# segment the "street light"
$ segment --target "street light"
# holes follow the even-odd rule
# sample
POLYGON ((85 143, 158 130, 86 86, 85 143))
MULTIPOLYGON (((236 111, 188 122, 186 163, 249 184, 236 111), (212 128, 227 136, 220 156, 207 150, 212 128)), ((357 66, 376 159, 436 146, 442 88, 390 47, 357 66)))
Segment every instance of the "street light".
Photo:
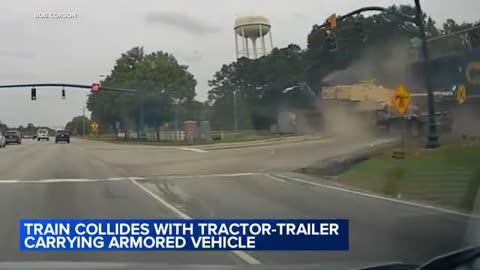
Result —
POLYGON ((293 90, 295 90, 300 89, 304 94, 308 96, 314 100, 317 100, 318 98, 316 94, 313 91, 308 84, 308 83, 302 81, 298 84, 284 89, 281 93, 285 94, 293 90))
POLYGON ((300 87, 297 85, 295 86, 289 87, 284 89, 282 92, 282 94, 285 94, 295 89, 297 89, 300 87))
POLYGON ((173 98, 173 102, 175 109, 174 107, 175 111, 175 120, 174 125, 175 131, 178 131, 178 114, 179 104, 181 103, 181 99, 177 98, 173 98))
POLYGON ((82 128, 83 132, 82 130, 83 137, 85 137, 86 123, 85 124, 86 115, 85 110, 86 112, 86 108, 84 105, 83 110, 82 126, 82 128))

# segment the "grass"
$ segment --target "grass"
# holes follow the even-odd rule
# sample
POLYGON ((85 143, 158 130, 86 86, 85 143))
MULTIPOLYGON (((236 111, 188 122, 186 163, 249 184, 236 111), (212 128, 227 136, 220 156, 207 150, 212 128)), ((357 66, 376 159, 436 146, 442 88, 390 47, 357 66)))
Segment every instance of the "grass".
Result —
POLYGON ((244 130, 236 132, 232 131, 224 132, 223 135, 223 141, 216 141, 214 142, 221 143, 244 142, 260 140, 280 138, 289 137, 293 135, 291 134, 283 134, 273 133, 266 131, 244 130))
POLYGON ((344 184, 388 195, 429 202, 468 211, 472 208, 480 183, 480 144, 476 143, 472 144, 452 143, 433 150, 416 150, 410 149, 405 160, 396 160, 391 157, 391 149, 383 154, 353 166, 344 173, 338 176, 337 180, 344 184))

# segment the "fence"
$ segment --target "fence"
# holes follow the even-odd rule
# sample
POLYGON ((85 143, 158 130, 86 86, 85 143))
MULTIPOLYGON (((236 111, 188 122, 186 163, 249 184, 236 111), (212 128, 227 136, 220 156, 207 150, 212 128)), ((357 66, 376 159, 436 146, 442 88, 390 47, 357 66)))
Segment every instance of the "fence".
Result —
MULTIPOLYGON (((145 130, 145 139, 148 141, 156 142, 160 141, 165 142, 181 142, 192 143, 196 141, 224 141, 226 136, 238 135, 238 133, 232 132, 225 132, 222 130, 213 130, 208 133, 210 134, 201 134, 193 135, 189 138, 188 134, 184 130, 170 131, 161 131, 157 134, 156 130, 150 129, 145 130), (209 140, 208 136, 211 138, 209 140)), ((134 139, 132 140, 138 139, 138 135, 136 131, 130 131, 126 133, 118 133, 116 137, 121 138, 134 139)))
MULTIPOLYGON (((183 130, 180 130, 176 131, 160 131, 159 134, 160 138, 156 141, 162 141, 177 142, 181 142, 185 141, 186 137, 185 133, 183 130)), ((158 134, 154 133, 155 136, 158 134)))

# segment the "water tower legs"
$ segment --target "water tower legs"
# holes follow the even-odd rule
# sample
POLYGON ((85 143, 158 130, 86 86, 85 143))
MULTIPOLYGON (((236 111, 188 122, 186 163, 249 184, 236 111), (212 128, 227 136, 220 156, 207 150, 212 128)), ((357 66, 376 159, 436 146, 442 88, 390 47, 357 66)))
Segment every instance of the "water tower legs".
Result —
POLYGON ((273 49, 274 47, 273 46, 272 31, 269 31, 270 43, 270 48, 273 49))
POLYGON ((240 58, 239 57, 239 53, 238 42, 238 36, 235 32, 235 43, 236 55, 236 59, 240 58))
POLYGON ((259 31, 261 40, 262 52, 262 56, 265 56, 267 54, 265 44, 265 38, 264 36, 262 27, 259 24, 259 31))
POLYGON ((252 38, 253 55, 253 58, 256 59, 258 58, 258 55, 256 42, 256 38, 252 38))

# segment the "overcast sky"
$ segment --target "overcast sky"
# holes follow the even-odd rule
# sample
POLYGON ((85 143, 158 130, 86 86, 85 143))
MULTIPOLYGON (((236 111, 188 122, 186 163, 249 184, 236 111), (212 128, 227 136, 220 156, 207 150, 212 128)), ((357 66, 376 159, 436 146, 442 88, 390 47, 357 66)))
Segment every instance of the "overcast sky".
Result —
MULTIPOLYGON (((307 35, 313 24, 321 23, 332 13, 342 14, 363 6, 413 3, 415 1, 347 0, 326 1, 318 0, 299 0, 295 1, 275 0, 104 0, 1 0, 0 5, 0 84, 63 82, 68 83, 90 84, 99 80, 99 75, 109 74, 116 60, 122 53, 135 46, 144 46, 146 52, 161 50, 173 53, 182 64, 188 65, 198 82, 197 99, 206 100, 208 88, 207 82, 222 65, 235 59, 233 24, 236 15, 251 11, 261 12, 271 20, 274 47, 282 47, 294 42, 305 48, 307 35), (35 18, 34 13, 69 12, 76 13, 78 17, 69 19, 35 18)), ((61 100, 61 89, 37 88, 37 101, 30 101, 30 89, 0 89, 0 121, 13 126, 31 122, 37 125, 54 126, 63 125, 75 115, 81 115, 88 91, 76 89, 67 89, 67 100, 61 100)), ((441 25, 448 17, 460 21, 472 21, 480 19, 480 0, 457 0, 453 9, 451 0, 423 0, 423 9, 441 25)))

